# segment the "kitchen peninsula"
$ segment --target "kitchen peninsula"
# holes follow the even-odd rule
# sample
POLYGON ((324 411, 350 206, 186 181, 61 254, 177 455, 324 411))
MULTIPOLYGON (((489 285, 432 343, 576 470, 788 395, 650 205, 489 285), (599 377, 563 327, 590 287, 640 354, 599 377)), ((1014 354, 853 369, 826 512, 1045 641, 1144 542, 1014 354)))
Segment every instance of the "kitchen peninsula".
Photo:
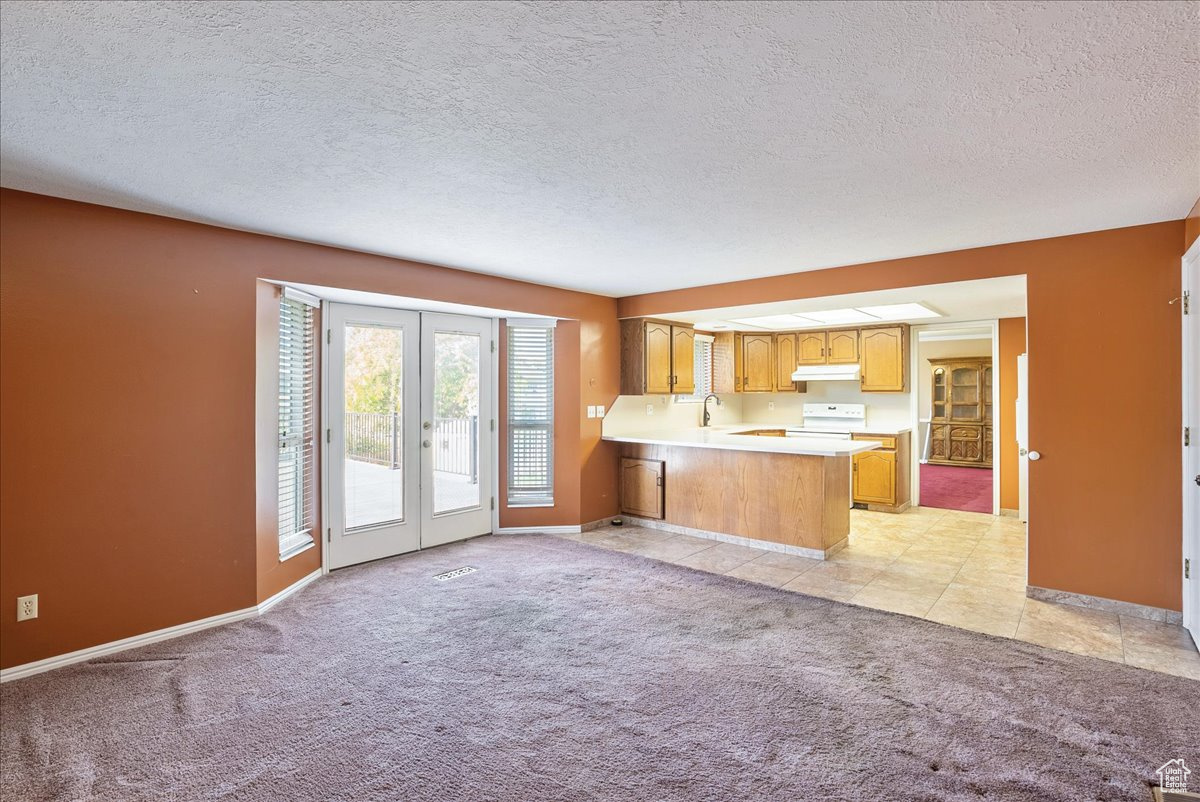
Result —
POLYGON ((620 443, 622 510, 646 525, 822 559, 845 546, 849 532, 851 458, 856 454, 881 448, 881 441, 777 437, 774 430, 743 423, 742 425, 611 435, 603 439, 620 443))

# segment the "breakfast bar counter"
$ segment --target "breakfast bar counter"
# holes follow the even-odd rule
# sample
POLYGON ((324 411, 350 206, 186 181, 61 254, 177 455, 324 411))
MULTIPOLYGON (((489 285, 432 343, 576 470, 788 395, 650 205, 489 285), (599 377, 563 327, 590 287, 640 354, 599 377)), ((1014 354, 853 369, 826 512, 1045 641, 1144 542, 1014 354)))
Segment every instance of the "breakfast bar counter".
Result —
POLYGON ((642 525, 822 559, 844 546, 849 533, 851 456, 881 447, 878 441, 780 437, 749 433, 753 426, 658 431, 606 436, 602 439, 620 443, 622 511, 642 525))

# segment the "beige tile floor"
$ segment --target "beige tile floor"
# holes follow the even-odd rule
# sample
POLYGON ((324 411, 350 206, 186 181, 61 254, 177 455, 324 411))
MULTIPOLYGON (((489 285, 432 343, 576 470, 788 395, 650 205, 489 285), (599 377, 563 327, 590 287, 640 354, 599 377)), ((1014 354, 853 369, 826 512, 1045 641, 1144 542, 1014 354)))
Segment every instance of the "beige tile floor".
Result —
POLYGON ((848 547, 823 561, 640 527, 609 527, 564 537, 581 542, 830 599, 919 617, 949 625, 1200 680, 1200 657, 1188 633, 1180 627, 1099 611, 1025 598, 1026 551, 1024 525, 1013 518, 918 507, 900 515, 853 510, 848 547))

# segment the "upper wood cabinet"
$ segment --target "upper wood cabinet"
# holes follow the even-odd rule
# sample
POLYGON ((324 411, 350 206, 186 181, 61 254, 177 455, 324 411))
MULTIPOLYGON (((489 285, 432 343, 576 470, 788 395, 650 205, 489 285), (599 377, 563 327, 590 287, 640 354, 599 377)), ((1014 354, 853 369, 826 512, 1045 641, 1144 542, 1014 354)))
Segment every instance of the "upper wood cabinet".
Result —
POLYGON ((822 331, 802 331, 798 333, 797 365, 856 364, 859 360, 859 331, 855 329, 822 331))
POLYGON ((861 366, 860 387, 863 392, 904 392, 907 388, 908 325, 893 326, 861 329, 859 340, 859 362, 861 366))
POLYGON ((644 325, 644 378, 643 382, 644 392, 650 394, 670 394, 673 371, 671 354, 672 344, 671 325, 663 323, 647 322, 644 325))
POLYGON ((797 365, 820 365, 826 363, 826 331, 806 331, 798 333, 797 365))
POLYGON ((690 395, 695 393, 695 332, 692 327, 673 325, 671 329, 672 347, 672 385, 671 392, 680 395, 690 395))
POLYGON ((774 352, 774 335, 767 333, 744 333, 742 337, 742 392, 773 392, 775 387, 776 362, 774 352))
POLYGON ((837 330, 827 332, 826 364, 855 364, 859 362, 859 340, 860 332, 856 330, 837 330))
POLYGON ((797 351, 797 341, 798 335, 793 333, 781 333, 775 335, 776 386, 780 389, 790 388, 792 384, 791 376, 798 362, 797 351))
POLYGON ((695 390, 694 330, 691 326, 641 319, 621 320, 622 361, 621 393, 628 395, 659 394, 692 394, 695 390))

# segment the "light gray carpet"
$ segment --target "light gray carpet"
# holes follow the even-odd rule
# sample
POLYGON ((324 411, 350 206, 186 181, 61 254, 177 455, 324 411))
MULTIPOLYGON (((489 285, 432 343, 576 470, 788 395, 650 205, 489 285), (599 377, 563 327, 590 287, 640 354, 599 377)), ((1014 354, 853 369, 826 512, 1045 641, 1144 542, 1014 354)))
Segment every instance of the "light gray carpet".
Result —
POLYGON ((1177 756, 1200 768, 1200 683, 751 584, 544 536, 485 538, 336 573, 257 619, 3 685, 1 799, 8 800, 506 800, 790 800, 1147 800, 1156 767, 1177 756), (480 572, 439 584, 431 575, 465 564, 480 572))

